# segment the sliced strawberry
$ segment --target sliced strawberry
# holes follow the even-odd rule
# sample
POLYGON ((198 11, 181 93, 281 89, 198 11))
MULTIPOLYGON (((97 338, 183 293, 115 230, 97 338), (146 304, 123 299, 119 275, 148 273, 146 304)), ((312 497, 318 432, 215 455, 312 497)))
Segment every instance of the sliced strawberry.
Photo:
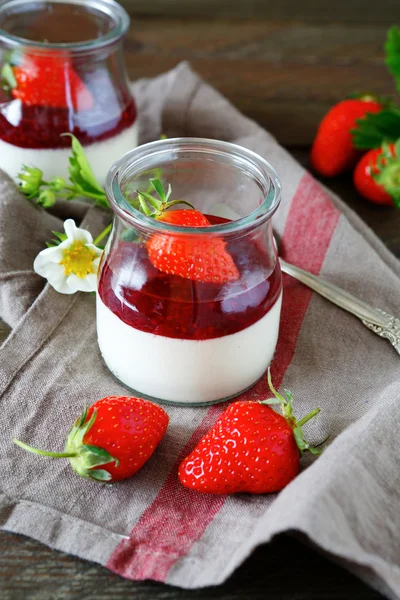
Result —
POLYGON ((334 176, 352 168, 360 156, 360 151, 354 147, 351 131, 356 127, 356 121, 364 117, 369 113, 379 113, 383 108, 382 104, 369 94, 358 98, 343 100, 331 108, 320 123, 311 151, 311 162, 313 169, 321 175, 328 177, 334 176))
POLYGON ((72 106, 76 110, 82 111, 91 109, 94 105, 93 96, 75 71, 68 56, 59 55, 55 56, 39 55, 24 55, 21 63, 13 68, 16 85, 12 91, 13 97, 21 100, 23 104, 30 106, 42 106, 58 108, 67 108, 72 106))
POLYGON ((161 216, 157 217, 158 220, 178 226, 185 227, 207 227, 211 225, 210 221, 207 218, 204 214, 199 211, 195 210, 185 209, 176 210, 164 212, 161 216))
MULTIPOLYGON (((205 235, 200 236, 169 233, 170 234, 154 234, 147 243, 147 248, 150 260, 155 267, 165 273, 203 282, 224 283, 235 280, 239 278, 239 272, 231 256, 226 250, 226 244, 219 236, 205 235)), ((207 227, 211 225, 208 219, 197 210, 183 209, 164 212, 157 218, 164 222, 183 227, 207 227)))

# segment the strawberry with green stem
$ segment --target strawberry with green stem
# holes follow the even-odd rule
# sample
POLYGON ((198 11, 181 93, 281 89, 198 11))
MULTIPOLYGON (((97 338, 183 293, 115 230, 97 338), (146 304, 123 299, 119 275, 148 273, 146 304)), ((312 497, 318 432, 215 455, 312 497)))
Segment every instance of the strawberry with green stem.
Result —
POLYGON ((351 134, 351 130, 355 127, 357 120, 363 118, 372 113, 379 113, 383 107, 381 101, 371 94, 363 94, 340 102, 331 108, 320 123, 311 151, 311 164, 316 172, 326 177, 332 177, 352 168, 360 156, 360 152, 355 148, 351 134))
POLYGON ((167 413, 159 406, 141 398, 121 396, 108 396, 94 403, 90 408, 85 410, 76 421, 68 434, 64 452, 53 452, 40 450, 15 439, 13 443, 32 453, 53 458, 68 458, 73 469, 80 476, 103 483, 117 481, 131 477, 144 465, 153 453, 165 434, 169 420, 167 413))
POLYGON ((224 412, 212 428, 200 441, 194 450, 180 464, 178 473, 181 483, 190 489, 205 493, 220 494, 229 494, 243 492, 258 494, 276 492, 284 488, 299 473, 301 456, 306 450, 316 455, 320 454, 320 450, 311 446, 305 439, 302 427, 319 413, 320 409, 315 409, 298 421, 293 412, 293 398, 291 392, 285 389, 286 399, 274 389, 271 379, 270 371, 268 371, 268 382, 274 398, 263 401, 240 401, 232 403, 224 412), (277 413, 270 405, 281 405, 282 414, 277 413))
MULTIPOLYGON (((221 284, 237 280, 240 276, 238 270, 232 258, 226 249, 226 242, 218 235, 204 235, 186 234, 180 231, 166 233, 153 233, 146 244, 150 261, 159 270, 165 273, 196 281, 217 283, 221 284)), ((192 207, 189 209, 167 210, 171 207, 181 203, 191 206, 188 202, 179 200, 170 200, 171 186, 166 193, 159 179, 150 179, 151 184, 158 198, 146 192, 137 192, 141 211, 146 215, 173 226, 196 228, 206 228, 212 225, 205 215, 192 207)))
POLYGON ((384 142, 381 147, 369 150, 361 159, 354 170, 353 179, 356 188, 360 195, 374 203, 397 207, 400 208, 400 139, 395 143, 390 143, 384 142))

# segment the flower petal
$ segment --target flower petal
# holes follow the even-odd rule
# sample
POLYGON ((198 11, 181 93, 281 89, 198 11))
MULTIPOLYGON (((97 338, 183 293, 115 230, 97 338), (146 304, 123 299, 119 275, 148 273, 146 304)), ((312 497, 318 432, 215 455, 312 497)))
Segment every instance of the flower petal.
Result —
POLYGON ((92 263, 93 268, 95 276, 97 277, 97 275, 99 267, 100 261, 100 257, 95 259, 94 259, 92 263))
POLYGON ((86 246, 89 249, 93 251, 96 255, 100 257, 102 254, 103 252, 104 251, 93 244, 91 243, 87 243, 86 246))
POLYGON ((40 260, 44 260, 47 262, 59 262, 62 260, 63 256, 62 247, 60 250, 60 246, 55 246, 57 247, 53 247, 47 248, 41 251, 37 256, 35 260, 39 257, 41 257, 40 260))
POLYGON ((76 238, 76 234, 77 228, 74 220, 72 219, 68 219, 64 221, 64 230, 67 236, 68 240, 70 240, 70 242, 74 241, 76 238))
POLYGON ((54 263, 47 263, 43 265, 42 264, 40 269, 36 271, 40 275, 45 278, 48 282, 57 292, 65 294, 70 294, 77 290, 75 290, 70 288, 67 282, 67 278, 65 274, 62 266, 57 265, 54 263))
POLYGON ((92 274, 88 275, 84 278, 79 278, 76 274, 71 274, 68 278, 68 285, 76 291, 89 292, 96 291, 97 287, 97 279, 96 275, 92 274))
POLYGON ((89 231, 85 230, 81 228, 77 228, 75 236, 75 240, 77 240, 81 241, 86 245, 92 245, 93 240, 92 236, 89 231))
POLYGON ((63 294, 67 294, 69 295, 74 293, 78 290, 70 286, 68 282, 68 278, 64 277, 61 280, 57 281, 53 281, 48 280, 50 285, 58 292, 63 294))
POLYGON ((64 270, 59 263, 62 257, 56 253, 52 253, 46 254, 46 249, 38 254, 34 261, 33 266, 34 271, 39 275, 47 278, 46 270, 49 266, 53 266, 57 268, 62 274, 64 270))
POLYGON ((64 230, 67 235, 67 239, 70 243, 74 241, 82 241, 85 245, 92 244, 93 240, 92 236, 89 231, 82 228, 78 228, 75 223, 74 219, 67 219, 64 223, 64 230))

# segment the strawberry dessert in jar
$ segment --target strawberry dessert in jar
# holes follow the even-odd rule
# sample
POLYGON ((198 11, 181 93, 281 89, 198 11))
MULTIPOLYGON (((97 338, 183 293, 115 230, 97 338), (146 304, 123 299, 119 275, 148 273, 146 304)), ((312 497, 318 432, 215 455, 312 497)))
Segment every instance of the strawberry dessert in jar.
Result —
POLYGON ((15 179, 24 165, 37 167, 42 170, 44 179, 61 176, 67 178, 68 173, 71 138, 66 133, 73 133, 80 141, 99 181, 103 182, 108 169, 118 157, 137 146, 136 107, 128 86, 123 57, 122 42, 129 25, 129 17, 123 8, 112 0, 5 0, 0 6, 0 167, 15 179))
POLYGON ((152 399, 176 404, 199 405, 218 402, 235 396, 253 385, 265 372, 273 357, 278 336, 282 293, 281 273, 273 240, 271 219, 280 202, 280 182, 274 170, 264 159, 244 148, 220 141, 190 138, 176 138, 146 144, 127 154, 114 164, 106 178, 106 192, 115 215, 112 232, 105 249, 99 268, 97 302, 97 328, 100 351, 108 368, 126 387, 152 399))

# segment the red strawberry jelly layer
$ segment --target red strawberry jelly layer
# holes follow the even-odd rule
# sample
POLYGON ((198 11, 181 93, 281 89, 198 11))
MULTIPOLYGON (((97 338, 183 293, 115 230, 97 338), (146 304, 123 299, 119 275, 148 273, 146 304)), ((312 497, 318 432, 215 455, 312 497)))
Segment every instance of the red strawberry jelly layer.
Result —
POLYGON ((18 147, 40 149, 70 148, 71 141, 68 136, 60 137, 63 133, 68 132, 73 133, 84 146, 113 137, 134 123, 136 119, 136 108, 133 99, 129 96, 117 100, 115 91, 110 81, 101 73, 93 73, 84 81, 95 99, 95 105, 92 109, 75 113, 67 108, 55 108, 40 106, 28 106, 0 91, 0 139, 18 147))
MULTIPOLYGON (((227 244, 227 250, 231 255, 240 273, 240 279, 234 282, 219 284, 193 281, 176 276, 166 274, 153 267, 148 258, 146 248, 138 244, 126 242, 120 242, 119 246, 106 260, 102 266, 98 289, 100 297, 105 305, 126 324, 139 330, 171 338, 201 340, 219 337, 235 333, 248 327, 263 317, 272 307, 278 299, 281 288, 281 274, 278 266, 266 278, 264 265, 265 259, 256 244, 244 239, 233 241, 227 244)), ((216 218, 207 216, 213 223, 217 222, 216 218)))

